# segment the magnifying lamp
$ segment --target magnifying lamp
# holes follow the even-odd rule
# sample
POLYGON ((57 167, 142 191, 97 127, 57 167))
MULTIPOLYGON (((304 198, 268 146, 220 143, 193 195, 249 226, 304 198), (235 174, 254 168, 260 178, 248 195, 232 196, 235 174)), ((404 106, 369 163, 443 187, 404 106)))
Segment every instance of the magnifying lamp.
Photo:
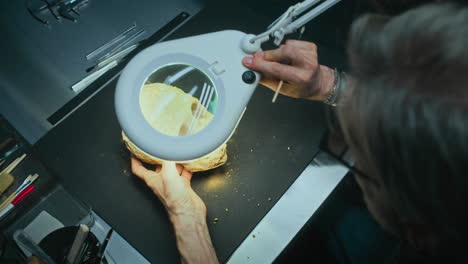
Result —
POLYGON ((293 32, 338 2, 340 0, 308 0, 292 6, 281 16, 262 34, 254 35, 232 30, 228 30, 158 43, 143 50, 128 63, 122 72, 117 84, 115 95, 115 107, 118 120, 124 132, 130 140, 144 152, 159 159, 182 162, 195 160, 212 152, 229 140, 241 118, 252 95, 260 79, 260 75, 242 66, 242 58, 261 50, 261 44, 273 37, 275 44, 279 45, 285 35, 293 32))

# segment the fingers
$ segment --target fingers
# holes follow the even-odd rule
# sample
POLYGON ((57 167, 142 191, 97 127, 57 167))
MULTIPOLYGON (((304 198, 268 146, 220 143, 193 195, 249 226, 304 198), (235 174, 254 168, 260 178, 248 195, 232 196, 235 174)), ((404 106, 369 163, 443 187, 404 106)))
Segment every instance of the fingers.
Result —
MULTIPOLYGON (((172 175, 179 175, 185 178, 190 181, 192 177, 192 173, 184 168, 182 164, 176 164, 173 162, 163 161, 162 166, 158 166, 155 171, 158 173, 162 172, 161 175, 163 177, 172 177, 172 175)), ((132 173, 139 177, 139 178, 143 180, 148 184, 150 183, 150 179, 147 177, 153 172, 147 169, 142 165, 141 161, 136 158, 132 156, 131 159, 131 167, 132 173)))
POLYGON ((190 181, 192 177, 192 173, 190 171, 186 170, 182 164, 176 164, 176 167, 179 175, 189 180, 190 181))
POLYGON ((158 165, 155 167, 155 172, 159 174, 161 172, 162 166, 158 165))
POLYGON ((264 60, 268 61, 279 62, 289 64, 301 64, 301 61, 305 59, 301 55, 302 51, 297 48, 293 47, 294 46, 281 45, 279 48, 263 52, 264 53, 258 52, 256 53, 254 57, 258 58, 262 58, 264 60))
MULTIPOLYGON (((182 164, 176 164, 176 167, 175 165, 178 175, 179 175, 189 180, 190 181, 192 177, 192 173, 190 171, 186 170, 182 164)), ((168 164, 167 166, 173 166, 169 164, 168 164)), ((164 167, 164 162, 163 165, 164 167)))
POLYGON ((139 160, 133 156, 131 158, 131 167, 132 173, 139 177, 140 179, 145 180, 146 180, 145 178, 148 171, 142 164, 140 160, 139 160))
POLYGON ((287 40, 286 43, 287 46, 292 46, 298 48, 305 49, 303 50, 308 50, 316 52, 317 51, 317 47, 315 43, 306 41, 294 40, 287 40))
POLYGON ((288 65, 281 64, 277 62, 273 62, 261 59, 262 58, 255 58, 251 64, 250 64, 249 68, 254 70, 260 72, 270 78, 272 77, 276 79, 280 79, 288 82, 297 83, 304 83, 310 81, 310 78, 313 73, 312 72, 288 65))
POLYGON ((291 59, 285 51, 284 53, 284 50, 280 48, 275 49, 261 52, 256 52, 254 55, 254 57, 258 58, 262 58, 265 60, 279 62, 285 62, 291 59))
POLYGON ((288 40, 285 44, 280 46, 279 48, 265 51, 256 52, 253 57, 259 58, 259 57, 269 61, 280 62, 292 62, 292 64, 301 64, 305 60, 316 59, 317 55, 317 47, 314 43, 310 42, 294 40, 288 40))
POLYGON ((304 82, 309 81, 311 75, 315 72, 318 67, 317 47, 314 43, 295 40, 288 40, 285 45, 281 45, 279 48, 267 51, 259 52, 255 53, 254 57, 245 57, 241 62, 248 68, 260 72, 264 78, 277 79, 281 79, 292 82, 304 82), (281 64, 287 61, 290 65, 281 64))
MULTIPOLYGON (((285 82, 282 87, 279 93, 293 98, 300 98, 303 96, 302 91, 289 83, 285 82)), ((275 79, 265 78, 260 81, 260 83, 275 92, 278 86, 279 81, 275 79)))
POLYGON ((192 172, 189 171, 185 169, 184 168, 181 174, 181 176, 185 178, 190 181, 191 181, 192 175, 193 175, 192 172))
POLYGON ((141 161, 136 158, 132 156, 131 159, 131 169, 133 174, 134 174, 145 182, 148 187, 149 187, 159 196, 160 190, 161 192, 162 183, 161 179, 158 174, 152 171, 145 168, 141 162, 141 161))
POLYGON ((179 175, 181 175, 181 173, 182 173, 184 169, 183 165, 179 164, 176 164, 176 168, 178 172, 179 175))
POLYGON ((174 175, 180 175, 176 166, 175 162, 169 161, 163 161, 161 171, 162 177, 167 178, 171 177, 174 175))

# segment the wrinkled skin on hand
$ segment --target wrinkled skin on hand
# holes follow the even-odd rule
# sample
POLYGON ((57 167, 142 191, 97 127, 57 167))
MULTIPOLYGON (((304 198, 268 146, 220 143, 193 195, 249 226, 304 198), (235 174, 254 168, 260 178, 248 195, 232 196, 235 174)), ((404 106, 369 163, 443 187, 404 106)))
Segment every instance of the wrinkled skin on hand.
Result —
POLYGON ((333 70, 325 66, 319 64, 318 60, 317 47, 314 43, 310 42, 294 40, 288 40, 285 44, 276 49, 255 53, 253 57, 245 57, 242 62, 246 67, 262 74, 262 79, 260 83, 275 91, 278 85, 279 80, 283 80, 284 83, 279 93, 290 97, 324 101, 334 85, 334 74, 333 70))
POLYGON ((159 198, 166 208, 170 217, 183 215, 202 214, 206 217, 206 206, 199 196, 194 192, 191 186, 190 181, 192 177, 192 173, 186 170, 182 165, 171 162, 164 161, 161 166, 157 166, 155 170, 147 170, 140 161, 133 156, 131 159, 131 164, 132 172, 146 183, 147 185, 155 194, 159 198))

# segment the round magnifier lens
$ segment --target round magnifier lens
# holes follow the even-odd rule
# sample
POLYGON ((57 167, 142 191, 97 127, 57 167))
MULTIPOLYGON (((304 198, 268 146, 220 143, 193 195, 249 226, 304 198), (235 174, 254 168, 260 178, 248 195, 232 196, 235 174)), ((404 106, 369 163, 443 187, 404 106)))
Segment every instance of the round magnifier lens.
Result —
POLYGON ((140 91, 140 108, 146 120, 153 128, 162 133, 171 136, 185 136, 194 134, 205 128, 212 120, 216 111, 218 99, 218 95, 215 86, 207 74, 192 65, 178 63, 166 65, 155 70, 146 80, 140 91))

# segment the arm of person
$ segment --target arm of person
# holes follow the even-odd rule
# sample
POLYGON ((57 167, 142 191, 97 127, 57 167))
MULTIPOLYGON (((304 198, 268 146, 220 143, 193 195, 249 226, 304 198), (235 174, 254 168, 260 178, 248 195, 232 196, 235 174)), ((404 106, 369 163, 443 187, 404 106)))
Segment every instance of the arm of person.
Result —
POLYGON ((216 253, 212 244, 206 221, 206 206, 199 196, 192 189, 190 183, 192 173, 184 169, 182 165, 176 164, 172 162, 165 162, 154 170, 147 170, 138 159, 132 157, 131 162, 132 172, 141 179, 142 179, 161 201, 167 210, 170 220, 174 227, 178 249, 181 256, 182 263, 208 263, 206 264, 218 263, 216 253))
POLYGON ((260 83, 275 91, 279 81, 283 79, 284 83, 280 91, 281 94, 295 98, 300 98, 312 100, 325 101, 335 92, 341 92, 336 90, 337 81, 343 82, 342 85, 348 85, 350 78, 343 74, 337 75, 334 70, 326 66, 319 64, 318 60, 317 47, 314 43, 310 42, 295 40, 287 40, 285 44, 276 49, 265 51, 255 53, 252 57, 245 57, 242 62, 246 67, 262 74, 262 79, 260 83))
POLYGON ((176 217, 171 217, 171 221, 174 227, 177 243, 177 247, 181 256, 182 263, 219 263, 213 246, 211 240, 206 221, 206 217, 194 216, 196 217, 186 216, 178 216, 176 217))

